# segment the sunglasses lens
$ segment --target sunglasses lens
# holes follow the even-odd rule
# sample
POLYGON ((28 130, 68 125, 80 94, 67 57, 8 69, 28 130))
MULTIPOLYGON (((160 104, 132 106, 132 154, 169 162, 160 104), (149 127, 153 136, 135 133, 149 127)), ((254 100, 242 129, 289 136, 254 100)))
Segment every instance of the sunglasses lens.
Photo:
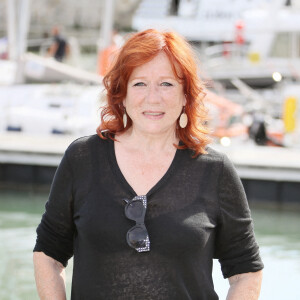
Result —
POLYGON ((131 219, 135 220, 142 217, 145 209, 142 202, 140 201, 132 201, 126 208, 126 216, 131 219))
POLYGON ((128 231, 127 236, 128 243, 134 248, 141 248, 146 247, 146 242, 148 238, 148 236, 147 232, 144 228, 137 226, 134 227, 128 231))

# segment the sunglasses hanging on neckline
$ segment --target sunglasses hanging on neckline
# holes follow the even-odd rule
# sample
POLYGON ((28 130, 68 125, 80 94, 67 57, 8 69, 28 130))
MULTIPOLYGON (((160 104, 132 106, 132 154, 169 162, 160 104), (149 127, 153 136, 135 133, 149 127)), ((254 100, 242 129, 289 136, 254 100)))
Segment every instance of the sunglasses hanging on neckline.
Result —
POLYGON ((127 218, 136 222, 136 225, 129 229, 126 237, 128 245, 133 248, 138 252, 146 252, 150 251, 150 242, 148 232, 145 226, 145 217, 147 206, 147 198, 144 194, 143 196, 135 196, 132 200, 122 199, 126 202, 125 211, 125 215, 127 218))

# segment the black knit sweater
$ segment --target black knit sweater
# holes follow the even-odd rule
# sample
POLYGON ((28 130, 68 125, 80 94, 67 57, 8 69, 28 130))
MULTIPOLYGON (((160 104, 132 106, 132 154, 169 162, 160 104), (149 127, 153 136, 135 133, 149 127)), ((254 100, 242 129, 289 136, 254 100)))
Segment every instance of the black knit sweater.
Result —
POLYGON ((147 194, 148 204, 145 221, 151 244, 150 252, 138 253, 126 243, 126 233, 135 223, 125 217, 124 210, 125 205, 124 198, 131 199, 136 195, 120 171, 116 160, 113 140, 101 140, 96 134, 78 139, 69 146, 55 174, 45 212, 37 229, 37 240, 34 251, 42 251, 66 266, 68 259, 74 255, 74 261, 72 287, 72 300, 148 299, 165 300, 205 299, 210 300, 219 299, 214 290, 212 278, 212 258, 218 258, 225 278, 241 273, 258 271, 263 268, 253 231, 253 226, 244 190, 233 166, 226 156, 208 148, 208 153, 193 159, 191 150, 178 150, 169 169, 161 179, 147 194))

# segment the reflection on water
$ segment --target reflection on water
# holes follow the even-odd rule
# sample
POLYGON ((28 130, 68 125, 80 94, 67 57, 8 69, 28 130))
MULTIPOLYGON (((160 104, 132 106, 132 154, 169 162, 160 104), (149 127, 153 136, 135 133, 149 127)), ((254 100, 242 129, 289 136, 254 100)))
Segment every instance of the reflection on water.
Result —
MULTIPOLYGON (((300 280, 300 212, 293 212, 266 210, 252 208, 252 215, 254 220, 256 237, 260 246, 261 255, 265 266, 264 271, 263 282, 260 300, 296 300, 300 299, 300 289, 298 288, 300 280)), ((224 280, 220 280, 220 276, 219 266, 217 266, 214 276, 216 284, 216 289, 221 299, 225 299, 225 292, 229 285, 224 280)))
MULTIPOLYGON (((44 211, 44 205, 47 198, 47 194, 33 194, 22 192, 6 192, 0 191, 0 239, 1 243, 0 250, 0 300, 38 300, 35 288, 32 261, 32 249, 35 242, 35 230, 40 220, 42 212, 44 211)), ((261 252, 265 266, 263 286, 260 299, 265 300, 283 300, 281 299, 293 300, 300 299, 300 290, 298 287, 300 280, 300 213, 286 212, 256 209, 252 208, 252 213, 255 223, 255 230, 257 238, 261 248, 261 252)), ((214 279, 216 289, 221 299, 225 299, 228 286, 227 279, 223 281, 218 262, 214 263, 214 279)), ((70 293, 70 282, 72 270, 72 264, 67 269, 67 284, 68 296, 70 293)))
POLYGON ((262 299, 286 299, 293 300, 300 299, 300 291, 299 287, 300 277, 300 212, 272 212, 257 210, 259 211, 253 210, 253 215, 255 222, 255 226, 258 239, 261 246, 261 250, 265 266, 265 271, 262 292, 262 299))

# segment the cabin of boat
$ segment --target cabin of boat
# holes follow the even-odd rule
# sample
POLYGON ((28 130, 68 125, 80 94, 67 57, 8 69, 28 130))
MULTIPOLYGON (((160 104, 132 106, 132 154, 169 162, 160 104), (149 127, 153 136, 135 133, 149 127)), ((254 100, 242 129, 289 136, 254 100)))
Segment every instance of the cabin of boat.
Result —
POLYGON ((164 0, 158 1, 142 0, 133 18, 132 25, 136 30, 142 30, 148 28, 169 29, 177 31, 195 44, 200 58, 203 63, 203 72, 205 77, 222 82, 227 87, 233 87, 231 81, 234 77, 244 81, 249 85, 255 87, 265 87, 273 85, 285 78, 296 80, 300 79, 300 1, 282 0, 242 0, 238 1, 232 0, 164 0))

